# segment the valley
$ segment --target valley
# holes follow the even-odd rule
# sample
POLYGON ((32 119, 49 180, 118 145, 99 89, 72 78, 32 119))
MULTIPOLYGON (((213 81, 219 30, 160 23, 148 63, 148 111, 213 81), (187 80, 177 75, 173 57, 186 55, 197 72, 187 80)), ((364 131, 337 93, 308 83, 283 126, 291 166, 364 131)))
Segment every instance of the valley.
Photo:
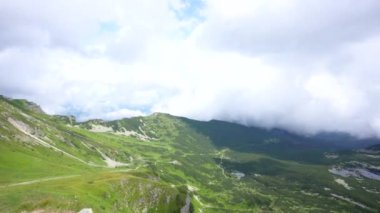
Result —
POLYGON ((279 130, 269 130, 213 120, 207 122, 193 120, 162 113, 155 113, 151 115, 111 121, 91 120, 84 122, 76 122, 74 117, 44 114, 35 104, 28 101, 1 97, 0 104, 0 212, 77 212, 85 208, 90 208, 95 212, 378 212, 380 204, 380 156, 377 147, 362 143, 360 147, 337 147, 335 141, 331 142, 326 139, 302 136, 279 130))

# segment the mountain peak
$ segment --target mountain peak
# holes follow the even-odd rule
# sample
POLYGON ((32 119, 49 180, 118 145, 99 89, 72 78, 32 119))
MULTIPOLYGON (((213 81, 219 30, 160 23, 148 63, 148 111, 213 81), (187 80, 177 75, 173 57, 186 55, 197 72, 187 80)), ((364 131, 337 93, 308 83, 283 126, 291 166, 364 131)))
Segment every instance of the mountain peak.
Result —
POLYGON ((0 99, 2 99, 7 102, 18 108, 30 111, 37 113, 44 114, 46 114, 39 105, 31 101, 24 99, 14 99, 3 96, 0 96, 0 99))

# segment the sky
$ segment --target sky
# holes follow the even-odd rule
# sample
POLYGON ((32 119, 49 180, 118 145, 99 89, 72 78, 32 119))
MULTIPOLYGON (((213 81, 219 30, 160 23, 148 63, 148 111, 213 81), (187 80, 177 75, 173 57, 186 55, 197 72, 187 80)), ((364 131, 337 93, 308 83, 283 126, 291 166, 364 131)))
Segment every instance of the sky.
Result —
POLYGON ((38 103, 47 113, 74 115, 80 120, 99 118, 109 120, 160 112, 203 120, 216 119, 269 128, 283 128, 297 133, 310 134, 327 131, 347 132, 359 137, 380 137, 380 0, 336 0, 158 0, 150 1, 128 0, 33 0, 1 0, 0 5, 0 94, 15 98, 24 98, 38 103))

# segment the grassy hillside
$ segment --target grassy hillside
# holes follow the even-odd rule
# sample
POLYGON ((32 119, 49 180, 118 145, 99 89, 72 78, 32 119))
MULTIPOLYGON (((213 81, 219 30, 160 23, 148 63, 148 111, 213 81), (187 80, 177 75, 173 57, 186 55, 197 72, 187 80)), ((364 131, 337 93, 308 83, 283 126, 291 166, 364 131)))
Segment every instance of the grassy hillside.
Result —
POLYGON ((112 121, 93 120, 78 124, 73 117, 47 115, 36 105, 24 100, 13 100, 2 97, 0 103, 0 212, 15 212, 39 210, 48 211, 69 211, 76 212, 83 208, 91 208, 96 212, 180 212, 233 212, 377 212, 380 205, 380 187, 379 180, 358 175, 343 175, 337 171, 368 171, 375 175, 379 173, 380 159, 379 153, 368 150, 335 151, 333 146, 320 146, 327 141, 304 137, 277 130, 267 130, 218 121, 202 122, 159 113, 148 116, 112 121), (351 166, 361 166, 360 170, 351 166))

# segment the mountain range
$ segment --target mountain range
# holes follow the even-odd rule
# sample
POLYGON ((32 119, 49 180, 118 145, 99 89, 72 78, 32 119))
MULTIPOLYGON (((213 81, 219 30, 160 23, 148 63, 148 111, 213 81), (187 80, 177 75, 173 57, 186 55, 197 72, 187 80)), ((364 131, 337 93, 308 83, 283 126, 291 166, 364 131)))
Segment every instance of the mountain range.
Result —
POLYGON ((26 100, 9 98, 0 96, 0 212, 78 212, 84 209, 90 209, 94 212, 356 212, 377 212, 380 208, 380 141, 376 138, 358 139, 345 133, 321 133, 311 136, 306 136, 279 129, 267 129, 256 127, 249 127, 219 120, 201 121, 160 113, 111 121, 96 119, 78 123, 74 116, 52 115, 46 114, 38 105, 26 100))

